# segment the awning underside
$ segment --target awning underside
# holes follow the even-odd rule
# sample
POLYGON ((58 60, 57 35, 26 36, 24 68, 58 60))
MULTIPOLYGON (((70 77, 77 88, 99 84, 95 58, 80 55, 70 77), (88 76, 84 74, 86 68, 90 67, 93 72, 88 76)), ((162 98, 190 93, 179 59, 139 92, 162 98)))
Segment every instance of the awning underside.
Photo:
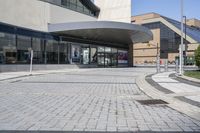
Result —
POLYGON ((49 32, 50 32, 64 36, 70 36, 85 39, 98 41, 112 43, 121 44, 125 45, 132 44, 138 42, 146 42, 152 39, 152 33, 148 29, 138 25, 128 24, 124 23, 112 22, 108 22, 97 21, 93 22, 80 22, 70 23, 54 24, 50 24, 49 27, 49 32))

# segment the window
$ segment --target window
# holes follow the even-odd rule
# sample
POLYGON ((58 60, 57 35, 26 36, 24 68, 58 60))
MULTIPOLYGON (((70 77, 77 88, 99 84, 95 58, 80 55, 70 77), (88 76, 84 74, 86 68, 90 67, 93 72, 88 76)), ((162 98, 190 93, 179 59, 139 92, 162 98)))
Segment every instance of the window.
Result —
POLYGON ((17 62, 21 64, 26 64, 30 62, 30 58, 31 42, 31 37, 24 36, 18 35, 17 38, 17 62))
POLYGON ((54 40, 48 40, 46 44, 46 63, 49 64, 58 64, 58 42, 54 40))
POLYGON ((32 49, 34 53, 33 56, 34 54, 33 59, 33 63, 36 64, 43 64, 45 60, 44 59, 44 40, 37 38, 33 38, 32 41, 32 49))
POLYGON ((97 62, 97 47, 93 46, 91 46, 90 60, 91 65, 92 64, 96 64, 97 62))
POLYGON ((13 34, 4 33, 0 32, 0 64, 11 64, 16 63, 17 59, 16 41, 16 36, 13 34))
POLYGON ((90 55, 89 57, 90 53, 90 46, 87 44, 82 44, 81 47, 81 63, 86 65, 87 64, 91 63, 90 62, 90 57, 89 59, 90 55))
POLYGON ((68 52, 68 44, 66 43, 62 43, 64 44, 60 44, 59 47, 59 60, 60 64, 68 64, 69 63, 68 52))

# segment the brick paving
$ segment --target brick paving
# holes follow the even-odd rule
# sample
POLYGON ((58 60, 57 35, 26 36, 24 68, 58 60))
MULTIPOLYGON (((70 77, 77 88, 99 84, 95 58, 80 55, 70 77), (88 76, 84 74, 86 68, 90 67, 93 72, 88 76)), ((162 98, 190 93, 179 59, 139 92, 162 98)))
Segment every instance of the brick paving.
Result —
POLYGON ((92 69, 84 71, 49 74, 23 78, 14 82, 0 82, 0 130, 15 130, 66 131, 200 131, 200 122, 174 110, 164 105, 142 105, 135 100, 139 100, 150 99, 139 89, 135 83, 135 80, 138 75, 142 73, 152 71, 151 69, 121 68, 117 69, 92 69))

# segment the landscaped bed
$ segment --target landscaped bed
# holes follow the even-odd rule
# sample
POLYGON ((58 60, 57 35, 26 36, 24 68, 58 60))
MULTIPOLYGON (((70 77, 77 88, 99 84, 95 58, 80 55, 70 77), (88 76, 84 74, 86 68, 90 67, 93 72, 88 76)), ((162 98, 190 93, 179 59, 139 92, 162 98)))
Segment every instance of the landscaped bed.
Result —
POLYGON ((196 70, 192 71, 185 71, 184 75, 190 77, 200 79, 200 70, 196 70))

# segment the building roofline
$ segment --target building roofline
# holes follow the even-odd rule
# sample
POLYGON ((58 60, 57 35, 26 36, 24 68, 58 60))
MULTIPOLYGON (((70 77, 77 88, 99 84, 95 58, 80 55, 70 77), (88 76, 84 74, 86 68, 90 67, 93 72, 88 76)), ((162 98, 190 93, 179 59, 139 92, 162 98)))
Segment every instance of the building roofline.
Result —
POLYGON ((144 15, 153 14, 161 16, 160 14, 153 12, 148 12, 150 13, 145 13, 136 15, 130 16, 132 17, 143 16, 144 15))

